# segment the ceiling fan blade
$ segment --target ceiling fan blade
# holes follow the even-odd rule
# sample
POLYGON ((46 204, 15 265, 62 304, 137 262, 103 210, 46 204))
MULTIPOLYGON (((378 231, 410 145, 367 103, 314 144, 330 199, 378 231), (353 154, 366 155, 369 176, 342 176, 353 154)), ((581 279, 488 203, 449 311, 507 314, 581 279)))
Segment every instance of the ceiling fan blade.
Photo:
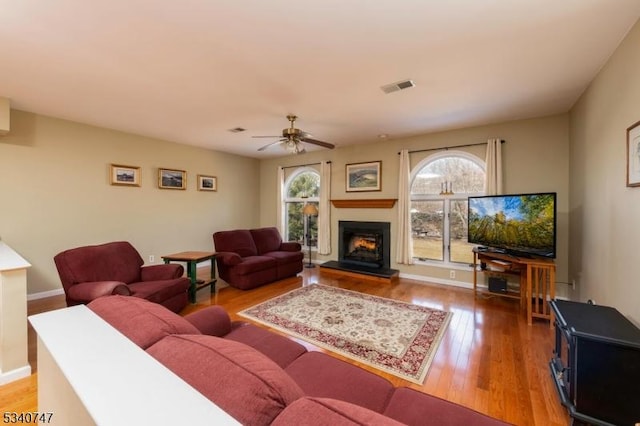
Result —
POLYGON ((280 140, 273 142, 259 148, 258 151, 263 151, 272 146, 275 145, 279 144, 283 142, 283 140, 280 140))
POLYGON ((261 136, 250 136, 253 138, 278 138, 282 137, 281 135, 269 136, 263 135, 259 135, 261 136))
POLYGON ((313 144, 326 148, 330 149, 334 149, 335 147, 334 145, 329 143, 317 140, 307 137, 300 138, 300 140, 304 142, 313 144))

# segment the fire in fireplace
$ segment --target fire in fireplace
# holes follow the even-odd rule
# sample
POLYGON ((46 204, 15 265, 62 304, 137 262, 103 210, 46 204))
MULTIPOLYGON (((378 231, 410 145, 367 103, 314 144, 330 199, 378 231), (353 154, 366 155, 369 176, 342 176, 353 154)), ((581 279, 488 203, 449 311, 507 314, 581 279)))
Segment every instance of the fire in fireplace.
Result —
POLYGON ((375 268, 389 268, 390 264, 390 223, 385 222, 339 221, 339 263, 348 263, 375 268))
POLYGON ((353 234, 350 238, 348 245, 347 253, 345 254, 345 258, 349 259, 366 261, 367 262, 376 262, 382 257, 381 248, 381 239, 379 235, 369 234, 353 234))
POLYGON ((352 241, 351 245, 353 248, 352 252, 364 251, 366 253, 375 253, 378 246, 377 238, 373 237, 363 236, 355 236, 357 237, 352 237, 352 241))

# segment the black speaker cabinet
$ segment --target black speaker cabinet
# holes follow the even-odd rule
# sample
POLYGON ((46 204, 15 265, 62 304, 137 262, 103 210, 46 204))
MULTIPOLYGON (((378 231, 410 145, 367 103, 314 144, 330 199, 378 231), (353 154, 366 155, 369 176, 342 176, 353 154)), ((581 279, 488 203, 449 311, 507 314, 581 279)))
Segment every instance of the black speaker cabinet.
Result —
POLYGON ((552 375, 562 402, 568 409, 571 416, 580 422, 593 425, 625 425, 632 426, 640 422, 640 330, 614 308, 581 303, 555 300, 550 303, 556 315, 556 347, 550 364, 552 375))
POLYGON ((507 281, 505 278, 501 277, 490 276, 488 279, 488 287, 490 292, 501 293, 506 293, 507 291, 507 281))

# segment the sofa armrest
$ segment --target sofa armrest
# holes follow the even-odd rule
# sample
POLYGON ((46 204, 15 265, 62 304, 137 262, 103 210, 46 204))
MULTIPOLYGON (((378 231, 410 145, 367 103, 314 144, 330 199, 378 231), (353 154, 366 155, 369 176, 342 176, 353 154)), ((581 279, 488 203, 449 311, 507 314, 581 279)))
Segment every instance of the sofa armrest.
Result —
POLYGON ((99 281, 97 282, 87 282, 75 284, 68 289, 68 296, 75 301, 87 303, 102 296, 115 295, 123 295, 127 296, 131 295, 131 291, 125 283, 118 281, 99 281))
POLYGON ((145 266, 141 267, 141 281, 158 281, 163 280, 174 279, 182 277, 184 273, 184 268, 182 265, 173 263, 175 264, 164 264, 145 266))
POLYGON ((219 337, 226 336, 231 330, 231 321, 227 312, 221 306, 211 306, 187 315, 184 318, 197 328, 203 334, 219 337))
POLYGON ((238 264, 242 262, 242 257, 236 253, 232 252, 216 252, 216 260, 220 261, 223 264, 227 266, 233 266, 238 264))
POLYGON ((282 251, 293 252, 301 251, 302 248, 300 243, 294 242, 283 242, 280 247, 281 252, 282 251))

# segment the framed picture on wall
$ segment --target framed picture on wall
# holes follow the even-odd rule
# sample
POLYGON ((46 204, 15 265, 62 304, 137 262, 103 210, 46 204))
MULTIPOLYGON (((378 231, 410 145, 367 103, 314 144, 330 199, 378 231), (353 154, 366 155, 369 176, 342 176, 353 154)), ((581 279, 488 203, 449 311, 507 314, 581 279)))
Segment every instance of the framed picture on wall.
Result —
POLYGON ((640 186, 640 120, 627 129, 627 187, 633 187, 640 186))
POLYGON ((381 161, 375 161, 373 162, 346 164, 346 192, 356 192, 379 191, 381 190, 381 161))
POLYGON ((198 191, 217 191, 217 177, 214 176, 198 175, 198 191))
POLYGON ((110 167, 110 181, 111 185, 132 186, 138 187, 141 186, 140 181, 140 167, 123 165, 111 164, 110 167))
POLYGON ((162 189, 173 189, 182 190, 186 189, 186 171, 182 170, 160 168, 158 174, 158 187, 162 189))

